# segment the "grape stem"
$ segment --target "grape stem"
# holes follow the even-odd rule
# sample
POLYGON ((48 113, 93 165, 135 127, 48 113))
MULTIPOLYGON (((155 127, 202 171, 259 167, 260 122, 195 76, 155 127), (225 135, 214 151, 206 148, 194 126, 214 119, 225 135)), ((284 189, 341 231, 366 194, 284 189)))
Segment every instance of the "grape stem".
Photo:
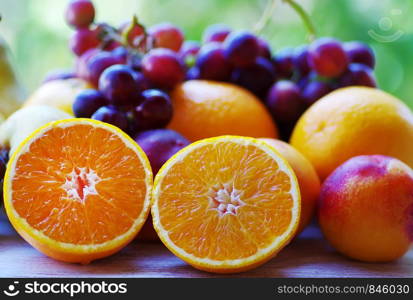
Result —
POLYGON ((271 17, 274 13, 276 5, 277 0, 269 0, 267 3, 267 4, 262 15, 258 22, 255 25, 253 30, 257 36, 258 35, 262 32, 262 31, 268 24, 271 18, 271 17))
MULTIPOLYGON (((314 40, 316 36, 316 31, 310 17, 304 9, 294 0, 282 0, 283 2, 288 4, 299 16, 304 24, 308 32, 308 38, 310 42, 314 40)), ((269 0, 263 14, 259 20, 254 27, 254 31, 258 36, 262 31, 268 24, 275 10, 277 0, 269 0)))
POLYGON ((315 39, 316 35, 316 31, 314 26, 309 15, 307 13, 302 7, 302 6, 298 4, 295 0, 281 0, 283 1, 291 6, 299 16, 304 24, 309 34, 308 37, 309 41, 311 42, 315 39))

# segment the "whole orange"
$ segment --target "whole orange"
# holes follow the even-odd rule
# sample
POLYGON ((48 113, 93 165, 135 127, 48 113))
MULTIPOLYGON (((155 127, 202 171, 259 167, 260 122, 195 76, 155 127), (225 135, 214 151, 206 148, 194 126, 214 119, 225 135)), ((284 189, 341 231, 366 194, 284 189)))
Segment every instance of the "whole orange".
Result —
POLYGON ((405 164, 395 158, 379 155, 364 155, 352 158, 337 168, 324 182, 321 190, 318 209, 319 223, 325 237, 340 253, 355 259, 372 262, 382 262, 394 260, 405 254, 411 245, 413 240, 413 170, 405 164))
POLYGON ((173 103, 174 113, 172 120, 168 127, 179 132, 189 140, 194 141, 205 138, 223 135, 236 135, 254 137, 264 137, 277 138, 277 129, 269 113, 262 102, 250 92, 238 86, 228 83, 200 80, 191 80, 183 83, 176 87, 171 94, 173 103))
POLYGON ((299 184, 301 196, 301 212, 299 225, 296 234, 299 234, 310 222, 314 214, 317 200, 320 190, 320 181, 314 168, 308 160, 298 151, 290 145, 282 141, 274 139, 263 138, 262 140, 266 142, 273 147, 285 158, 292 168, 297 178, 299 184))
POLYGON ((319 100, 307 110, 299 120, 293 132, 291 139, 291 144, 311 161, 322 181, 335 169, 349 158, 359 155, 378 154, 391 156, 399 159, 412 167, 413 163, 413 115, 409 108, 400 100, 380 90, 366 87, 350 87, 336 90, 319 100))

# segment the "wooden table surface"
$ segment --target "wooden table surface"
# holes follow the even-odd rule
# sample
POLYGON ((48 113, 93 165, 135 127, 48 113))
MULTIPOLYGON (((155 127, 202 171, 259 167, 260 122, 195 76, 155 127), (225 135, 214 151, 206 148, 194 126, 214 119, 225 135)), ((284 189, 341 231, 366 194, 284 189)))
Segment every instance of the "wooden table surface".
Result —
MULTIPOLYGON (((134 241, 124 249, 111 257, 99 260, 87 265, 81 265, 58 262, 43 255, 33 248, 17 235, 7 220, 3 212, 0 212, 0 277, 217 277, 222 276, 199 271, 191 267, 168 251, 162 244, 134 241)), ((312 226, 305 231, 288 246, 276 257, 261 267, 248 272, 225 276, 238 277, 373 277, 413 277, 413 249, 398 261, 392 263, 378 264, 363 263, 347 259, 338 254, 323 240, 319 231, 316 227, 312 226)))

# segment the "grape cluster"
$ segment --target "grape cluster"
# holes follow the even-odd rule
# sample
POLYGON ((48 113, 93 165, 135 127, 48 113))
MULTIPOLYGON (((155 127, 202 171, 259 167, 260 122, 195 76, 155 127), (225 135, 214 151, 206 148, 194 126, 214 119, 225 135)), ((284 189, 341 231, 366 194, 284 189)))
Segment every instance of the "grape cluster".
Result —
MULTIPOLYGON (((348 42, 344 43, 332 38, 319 38, 309 45, 304 45, 294 48, 286 48, 274 53, 266 40, 248 31, 235 31, 223 24, 212 25, 205 29, 201 42, 186 40, 182 31, 171 23, 160 23, 147 29, 135 18, 117 27, 104 23, 95 22, 95 10, 91 0, 71 0, 66 11, 66 22, 76 30, 70 40, 70 47, 76 57, 75 73, 62 73, 62 77, 76 76, 88 81, 93 88, 79 93, 72 107, 76 117, 91 118, 113 124, 135 138, 147 131, 157 136, 161 135, 159 129, 166 128, 173 115, 173 110, 169 91, 184 80, 201 79, 229 82, 241 86, 255 94, 266 106, 280 129, 282 138, 288 139, 294 125, 303 112, 318 99, 335 89, 351 85, 376 86, 373 70, 375 62, 373 51, 365 44, 360 42, 348 42)), ((184 140, 167 131, 163 129, 171 140, 184 140)), ((48 80, 57 79, 58 75, 54 74, 49 76, 48 80)))
MULTIPOLYGON (((147 29, 134 17, 132 21, 123 23, 117 28, 105 23, 96 23, 93 3, 89 0, 71 0, 68 5, 65 16, 67 22, 75 31, 70 40, 69 45, 76 58, 75 71, 73 76, 81 78, 89 82, 92 88, 84 90, 78 94, 73 104, 73 111, 76 117, 96 119, 116 126, 126 132, 140 144, 148 155, 155 171, 165 162, 165 155, 154 155, 150 153, 161 151, 169 157, 190 142, 179 134, 170 130, 164 129, 170 121, 173 115, 172 103, 168 93, 173 87, 185 79, 187 71, 181 49, 189 46, 184 41, 184 35, 179 28, 169 23, 163 23, 155 25, 147 29)), ((50 74, 46 80, 69 78, 70 72, 62 72, 60 76, 56 74, 50 74)), ((187 55, 193 52, 189 49, 187 55)))
POLYGON ((309 45, 304 45, 294 48, 285 48, 274 54, 265 40, 245 31, 231 31, 226 25, 213 25, 205 30, 203 38, 203 45, 191 44, 191 48, 187 46, 183 55, 195 57, 195 65, 187 72, 187 79, 205 79, 232 82, 247 89, 259 97, 267 106, 279 128, 283 139, 288 139, 291 132, 297 120, 306 109, 321 97, 338 88, 353 85, 376 87, 376 83, 373 71, 375 60, 373 52, 366 44, 359 42, 350 42, 344 43, 332 38, 319 38, 309 45))

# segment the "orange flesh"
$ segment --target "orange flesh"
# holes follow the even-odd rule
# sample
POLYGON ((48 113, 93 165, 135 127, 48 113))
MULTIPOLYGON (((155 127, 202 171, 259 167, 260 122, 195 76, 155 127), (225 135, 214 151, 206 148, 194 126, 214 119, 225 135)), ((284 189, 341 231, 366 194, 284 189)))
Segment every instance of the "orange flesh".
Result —
POLYGON ((169 237, 177 246, 196 257, 220 260, 245 258, 255 254, 261 249, 267 247, 288 228, 292 218, 293 199, 290 193, 291 186, 290 179, 287 174, 280 170, 276 162, 260 149, 250 145, 243 145, 227 142, 222 142, 217 145, 205 145, 193 151, 171 167, 163 179, 158 200, 160 222, 164 230, 168 232, 169 237))
POLYGON ((57 127, 49 130, 30 145, 30 150, 22 153, 16 162, 15 173, 12 179, 12 203, 19 216, 27 221, 29 225, 56 241, 81 245, 99 244, 111 240, 128 231, 143 209, 143 200, 146 194, 145 175, 144 168, 133 150, 125 146, 124 142, 115 134, 107 130, 89 125, 78 124, 63 128, 57 127))

